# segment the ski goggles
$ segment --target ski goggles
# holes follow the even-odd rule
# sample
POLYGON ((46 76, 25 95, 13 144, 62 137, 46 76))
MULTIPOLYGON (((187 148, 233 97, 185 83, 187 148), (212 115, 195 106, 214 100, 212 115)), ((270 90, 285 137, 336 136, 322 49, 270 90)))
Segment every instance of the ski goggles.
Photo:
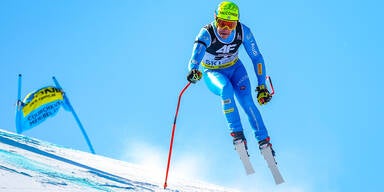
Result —
POLYGON ((220 28, 228 28, 230 30, 234 30, 236 28, 237 22, 238 21, 230 21, 217 18, 216 21, 217 27, 220 28))

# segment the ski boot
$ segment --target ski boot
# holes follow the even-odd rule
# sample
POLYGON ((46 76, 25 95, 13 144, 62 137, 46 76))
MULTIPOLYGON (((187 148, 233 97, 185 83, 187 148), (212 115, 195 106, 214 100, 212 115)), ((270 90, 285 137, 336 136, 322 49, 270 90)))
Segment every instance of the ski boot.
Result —
MULTIPOLYGON (((261 151, 269 147, 271 150, 271 152, 274 159, 275 157, 275 152, 273 148, 272 149, 272 144, 270 142, 270 137, 267 137, 267 138, 258 142, 259 146, 259 148, 261 151)), ((275 162, 277 165, 276 159, 275 162)))
POLYGON ((246 150, 248 149, 247 144, 247 142, 243 132, 241 131, 237 132, 231 132, 231 136, 233 137, 233 142, 234 146, 237 142, 244 142, 244 143, 246 150))
POLYGON ((243 142, 248 155, 249 157, 248 151, 247 142, 245 137, 243 131, 239 131, 237 132, 231 132, 231 136, 233 137, 233 143, 235 146, 238 142, 239 143, 243 142))
POLYGON ((261 150, 267 147, 271 147, 270 148, 272 152, 272 154, 275 158, 275 152, 272 147, 272 144, 270 142, 270 137, 267 137, 267 138, 258 142, 259 146, 260 151, 261 150))

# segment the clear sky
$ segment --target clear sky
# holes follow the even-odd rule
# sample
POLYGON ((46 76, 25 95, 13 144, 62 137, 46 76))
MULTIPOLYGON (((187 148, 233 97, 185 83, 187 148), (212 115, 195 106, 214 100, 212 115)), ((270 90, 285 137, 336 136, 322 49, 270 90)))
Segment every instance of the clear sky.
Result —
MULTIPOLYGON (((384 115, 383 88, 384 80, 380 73, 383 69, 383 3, 378 0, 321 0, 260 1, 235 1, 240 7, 240 20, 251 28, 266 62, 267 72, 273 79, 276 93, 270 104, 259 107, 277 153, 277 159, 286 183, 275 187, 273 180, 259 152, 244 113, 241 114, 256 174, 247 177, 234 150, 220 105, 220 99, 209 92, 203 81, 191 86, 184 95, 179 112, 170 177, 176 173, 230 187, 237 187, 245 191, 308 191, 312 192, 337 191, 381 191, 380 171, 384 171, 382 147, 383 124, 380 118, 384 115)), ((97 154, 152 167, 161 173, 165 171, 170 136, 178 95, 186 83, 187 64, 191 54, 194 39, 201 27, 213 20, 213 12, 220 1, 195 0, 191 1, 152 0, 130 1, 116 0, 112 1, 36 0, 2 0, 0 6, 0 128, 15 131, 15 105, 17 94, 17 74, 23 74, 23 97, 29 92, 47 85, 54 85, 50 77, 55 76, 62 85, 84 126, 97 154)), ((87 146, 71 114, 62 110, 59 114, 23 134, 71 148, 88 151, 87 146)), ((247 68, 254 88, 257 82, 250 60, 241 47, 240 57, 247 68)))

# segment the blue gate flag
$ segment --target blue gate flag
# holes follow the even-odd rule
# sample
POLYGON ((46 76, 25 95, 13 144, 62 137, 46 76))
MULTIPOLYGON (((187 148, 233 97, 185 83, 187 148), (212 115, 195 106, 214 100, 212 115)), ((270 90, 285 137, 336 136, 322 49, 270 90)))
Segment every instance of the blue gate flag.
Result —
POLYGON ((17 132, 21 133, 38 125, 43 122, 48 118, 56 115, 62 106, 64 109, 68 110, 66 102, 64 99, 64 92, 60 89, 53 86, 48 86, 32 92, 25 97, 23 101, 18 101, 16 114, 17 118, 16 124, 17 132))
POLYGON ((36 91, 31 92, 25 97, 23 101, 21 99, 22 74, 19 74, 18 79, 18 92, 16 112, 16 130, 19 134, 38 125, 44 121, 48 118, 56 115, 62 106, 66 110, 72 112, 73 116, 75 119, 86 141, 91 152, 95 155, 95 152, 88 136, 74 109, 70 103, 68 97, 63 90, 55 77, 52 78, 56 86, 50 86, 44 87, 36 91))

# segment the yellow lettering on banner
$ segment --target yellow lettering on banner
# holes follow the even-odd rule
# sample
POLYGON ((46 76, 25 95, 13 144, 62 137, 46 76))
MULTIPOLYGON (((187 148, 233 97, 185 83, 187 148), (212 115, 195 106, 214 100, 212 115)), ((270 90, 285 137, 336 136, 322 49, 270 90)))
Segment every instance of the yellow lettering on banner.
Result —
POLYGON ((30 102, 26 103, 22 110, 23 112, 24 117, 30 114, 30 113, 43 105, 60 100, 63 100, 63 92, 62 92, 58 89, 54 87, 46 87, 48 88, 44 88, 35 93, 34 92, 33 98, 30 102))
POLYGON ((262 63, 258 63, 257 66, 258 71, 258 75, 262 75, 263 74, 263 70, 262 66, 263 68, 262 63))

